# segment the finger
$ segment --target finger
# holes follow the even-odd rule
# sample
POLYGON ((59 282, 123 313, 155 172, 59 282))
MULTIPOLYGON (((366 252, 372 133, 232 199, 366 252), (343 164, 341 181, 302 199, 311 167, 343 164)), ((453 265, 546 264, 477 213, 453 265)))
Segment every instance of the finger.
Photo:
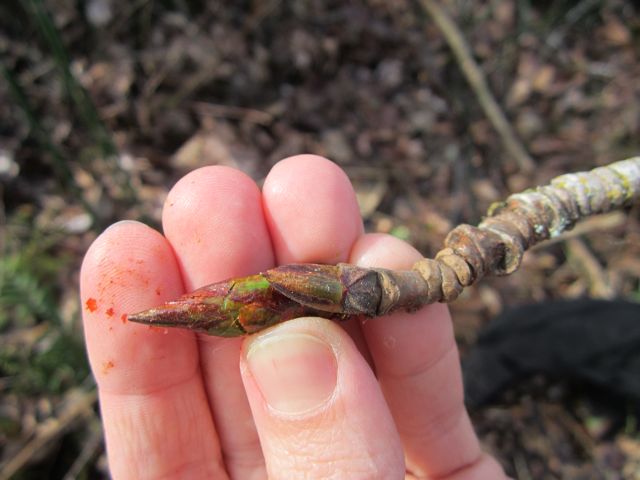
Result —
POLYGON ((300 155, 280 161, 271 171, 264 182, 263 192, 265 213, 278 264, 301 262, 337 263, 346 260, 354 242, 361 234, 363 229, 355 194, 347 176, 338 166, 326 159, 313 155, 300 155))
MULTIPOLYGON (((239 171, 224 167, 206 167, 190 173, 177 183, 168 196, 163 213, 163 225, 165 232, 175 251, 189 289, 235 276, 245 275, 267 269, 273 265, 273 252, 263 216, 260 191, 251 179, 239 171)), ((239 340, 200 336, 199 343, 202 367, 206 388, 228 471, 232 477, 245 479, 263 476, 264 463, 257 435, 239 373, 239 340)))
POLYGON ((333 322, 317 318, 300 318, 280 325, 251 337, 244 343, 241 367, 244 382, 264 451, 269 479, 305 478, 351 478, 388 479, 403 478, 405 470, 401 445, 391 416, 374 375, 346 332, 333 322))
POLYGON ((260 192, 253 180, 241 172, 227 167, 212 166, 196 170, 183 177, 170 191, 163 210, 163 227, 166 235, 174 249, 180 266, 183 271, 187 290, 230 277, 255 273, 255 269, 265 269, 273 266, 273 255, 270 241, 263 217, 260 192))
MULTIPOLYGON (((451 321, 447 307, 441 304, 427 305, 417 313, 399 313, 366 322, 363 331, 375 364, 379 380, 399 431, 405 449, 408 469, 418 477, 439 478, 454 478, 463 472, 471 472, 488 468, 464 406, 460 364, 451 321)), ((350 262, 365 266, 376 266, 394 269, 408 269, 421 256, 414 248, 394 237, 383 235, 365 235, 355 243, 350 262)), ((481 478, 504 478, 497 466, 493 476, 481 478)))
POLYGON ((85 256, 81 271, 81 298, 83 306, 84 329, 91 366, 98 385, 111 472, 114 478, 158 478, 204 476, 224 478, 220 449, 199 373, 197 348, 194 335, 183 332, 168 332, 124 322, 125 314, 140 311, 182 294, 182 282, 171 248, 162 236, 144 225, 133 222, 121 222, 108 229, 95 241, 85 256))
MULTIPOLYGON (((314 155, 299 155, 282 160, 271 171, 264 182, 263 193, 264 209, 278 264, 314 262, 331 264, 346 261, 353 244, 364 231, 355 193, 347 176, 336 164, 322 157, 314 155)), ((343 322, 343 327, 349 332, 365 358, 371 360, 358 321, 343 322)))

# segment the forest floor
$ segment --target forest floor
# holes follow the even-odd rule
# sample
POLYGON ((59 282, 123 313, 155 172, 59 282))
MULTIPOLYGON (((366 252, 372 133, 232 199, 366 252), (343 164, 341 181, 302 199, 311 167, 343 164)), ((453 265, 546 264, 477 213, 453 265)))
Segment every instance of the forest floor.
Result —
MULTIPOLYGON (((0 4, 0 47, 4 79, 0 80, 0 184, 2 225, 0 246, 0 479, 17 469, 16 478, 93 478, 108 474, 93 385, 84 354, 78 297, 78 271, 84 252, 104 227, 119 219, 139 219, 159 229, 161 209, 168 190, 185 173, 206 164, 228 165, 242 170, 260 183, 274 163, 293 154, 314 153, 333 159, 347 172, 355 187, 368 232, 388 232, 412 243, 427 257, 437 252, 448 230, 462 222, 476 223, 492 202, 563 173, 582 170, 639 154, 640 142, 640 6, 624 0, 543 1, 498 0, 442 2, 463 33, 499 104, 536 164, 534 172, 526 172, 507 154, 438 28, 414 1, 285 1, 205 2, 198 0, 133 1, 113 0, 33 0, 0 4)), ((639 399, 611 400, 605 392, 566 378, 535 375, 519 382, 485 405, 474 407, 471 415, 485 447, 499 458, 509 474, 520 479, 640 479, 639 399)), ((452 306, 457 337, 464 357, 491 319, 510 306, 581 297, 640 301, 640 211, 637 207, 590 220, 573 234, 530 251, 520 271, 510 277, 490 279, 467 291, 452 306)))

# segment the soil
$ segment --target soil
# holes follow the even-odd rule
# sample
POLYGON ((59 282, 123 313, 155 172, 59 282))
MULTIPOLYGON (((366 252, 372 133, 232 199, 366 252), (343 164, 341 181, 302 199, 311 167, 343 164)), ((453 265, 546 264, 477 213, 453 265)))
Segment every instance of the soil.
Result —
MULTIPOLYGON (((458 223, 476 223, 492 202, 566 172, 587 169, 638 154, 640 143, 640 7, 624 0, 518 2, 514 0, 442 1, 461 30, 504 112, 537 165, 533 174, 523 174, 509 156, 478 103, 438 28, 414 1, 280 1, 204 2, 200 1, 46 0, 43 4, 60 36, 60 45, 44 31, 33 8, 10 2, 0 5, 0 48, 6 81, 0 81, 0 185, 7 236, 18 218, 23 218, 21 242, 38 232, 61 232, 51 249, 69 260, 55 273, 54 296, 63 323, 78 332, 77 273, 84 252, 103 227, 120 218, 141 219, 158 228, 163 201, 172 184, 189 170, 216 163, 241 169, 260 183, 276 161, 296 153, 316 153, 336 161, 354 183, 368 231, 391 233, 409 241, 427 257, 437 252, 446 233, 458 223)), ((564 379, 535 376, 524 380, 489 404, 473 410, 472 417, 485 447, 499 458, 510 475, 523 479, 640 479, 640 440, 636 405, 564 379)), ((640 208, 590 219, 574 235, 529 251, 521 270, 510 277, 490 279, 468 290, 451 306, 463 357, 485 326, 506 307, 583 296, 640 300, 640 208)), ((12 419, 14 430, 0 429, 0 452, 5 460, 34 436, 35 428, 66 396, 19 393, 0 378, 0 417, 12 419)), ((60 442, 81 443, 64 433, 55 447, 48 447, 19 478, 28 478, 45 465, 48 478, 62 478, 76 459, 61 454, 60 442)), ((74 423, 71 431, 97 440, 81 471, 105 475, 104 453, 93 415, 74 423)), ((26 333, 44 322, 41 317, 31 325, 5 327, 0 345, 20 340, 35 345, 26 333)))

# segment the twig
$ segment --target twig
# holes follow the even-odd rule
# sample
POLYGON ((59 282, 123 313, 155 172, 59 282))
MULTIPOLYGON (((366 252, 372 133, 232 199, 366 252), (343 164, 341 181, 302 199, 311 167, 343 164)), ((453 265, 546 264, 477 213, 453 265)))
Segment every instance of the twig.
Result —
POLYGON ((571 230, 565 232, 559 236, 547 240, 532 247, 530 250, 534 251, 546 248, 551 245, 569 240, 574 238, 581 237, 594 232, 610 231, 620 227, 626 223, 626 217, 623 212, 616 211, 607 214, 594 216, 586 219, 577 225, 571 230))
POLYGON ((64 476, 63 480, 72 480, 77 479, 79 475, 87 465, 91 459, 95 457, 101 446, 103 446, 104 440, 103 432, 99 422, 96 418, 90 425, 88 438, 84 442, 82 449, 70 468, 64 476))
POLYGON ((535 163, 520 141, 494 97, 481 70, 473 58, 469 47, 462 34, 454 22, 436 0, 420 0, 422 7, 426 10, 443 34, 457 61, 465 77, 477 97, 480 104, 489 120, 499 134, 504 145, 509 153, 517 162, 522 172, 529 173, 535 169, 535 163))
POLYGON ((567 240, 568 260, 578 272, 584 275, 588 285, 589 294, 595 298, 610 299, 614 298, 616 294, 615 290, 607 281, 607 276, 602 267, 582 240, 577 238, 567 240))
POLYGON ((17 472, 31 461, 32 458, 41 452, 42 448, 66 432, 69 427, 76 419, 90 411, 97 398, 97 393, 95 389, 88 392, 78 389, 74 389, 67 394, 64 408, 56 418, 50 418, 38 427, 36 435, 21 448, 13 457, 0 467, 0 480, 8 480, 17 472))
POLYGON ((527 460, 523 453, 517 452, 513 459, 513 463, 517 474, 517 478, 524 480, 532 480, 533 478, 527 462, 527 460))
POLYGON ((272 123, 274 118, 272 114, 259 110, 231 105, 226 105, 201 102, 193 102, 193 105, 200 115, 207 115, 235 120, 239 120, 260 125, 268 125, 272 123))
POLYGON ((355 316, 380 316, 398 310, 412 311, 428 303, 453 301, 463 289, 487 275, 507 275, 518 269, 525 251, 537 243, 560 235, 582 218, 627 206, 640 199, 640 156, 589 171, 559 176, 548 185, 512 195, 503 202, 492 205, 486 218, 477 226, 459 225, 446 236, 444 247, 433 259, 421 259, 408 271, 397 271, 344 264, 333 265, 299 264, 281 266, 256 275, 229 280, 204 287, 159 307, 129 316, 130 321, 152 325, 178 327, 220 336, 234 336, 252 333, 277 323, 304 315, 314 315, 335 319, 344 319, 355 316))
POLYGON ((573 26, 576 23, 591 10, 596 8, 601 4, 600 0, 581 0, 567 12, 561 26, 556 28, 547 36, 546 43, 551 49, 557 49, 560 45, 567 31, 569 31, 573 26))

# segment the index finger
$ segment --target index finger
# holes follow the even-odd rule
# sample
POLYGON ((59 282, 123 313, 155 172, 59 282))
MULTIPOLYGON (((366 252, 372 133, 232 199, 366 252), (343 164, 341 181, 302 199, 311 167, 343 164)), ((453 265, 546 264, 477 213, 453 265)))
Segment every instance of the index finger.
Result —
POLYGON ((105 231, 91 246, 84 259, 81 271, 81 296, 85 334, 89 358, 99 389, 100 402, 111 472, 114 478, 160 478, 178 475, 193 475, 224 476, 219 447, 199 372, 197 345, 193 334, 181 331, 168 332, 126 322, 126 314, 140 311, 180 295, 184 289, 174 256, 168 243, 160 234, 137 222, 120 222, 105 231))

